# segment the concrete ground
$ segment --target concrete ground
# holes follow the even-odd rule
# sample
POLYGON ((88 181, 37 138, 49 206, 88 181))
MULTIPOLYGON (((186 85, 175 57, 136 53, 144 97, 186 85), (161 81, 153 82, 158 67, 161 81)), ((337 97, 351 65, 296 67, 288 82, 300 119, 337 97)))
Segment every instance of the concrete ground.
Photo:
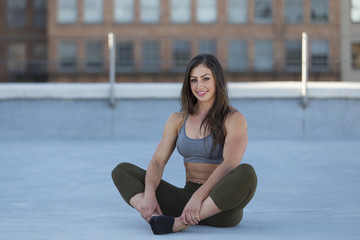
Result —
MULTIPOLYGON (((116 110, 109 108, 106 101, 63 101, 59 100, 23 101, 0 101, 0 239, 124 239, 129 238, 133 240, 166 238, 173 239, 359 239, 360 211, 360 100, 311 100, 308 108, 303 109, 297 99, 279 100, 263 100, 233 100, 232 104, 246 115, 249 126, 249 144, 243 161, 252 164, 256 169, 259 181, 257 191, 253 199, 245 209, 243 221, 238 226, 231 228, 219 228, 196 226, 177 234, 158 236, 153 235, 149 225, 131 208, 124 202, 112 183, 110 175, 111 171, 119 162, 128 161, 146 168, 161 136, 162 128, 169 114, 180 109, 177 100, 142 100, 118 101, 116 110)), ((181 156, 175 151, 165 170, 164 179, 178 186, 184 186, 184 171, 181 156)))

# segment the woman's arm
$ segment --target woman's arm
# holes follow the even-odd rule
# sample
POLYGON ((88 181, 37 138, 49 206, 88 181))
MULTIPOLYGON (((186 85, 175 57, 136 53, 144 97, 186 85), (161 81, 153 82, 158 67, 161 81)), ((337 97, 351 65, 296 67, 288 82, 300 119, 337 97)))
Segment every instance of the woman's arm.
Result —
POLYGON ((193 195, 184 209, 181 219, 184 224, 189 224, 193 225, 198 223, 200 221, 199 214, 202 202, 209 196, 213 188, 232 170, 239 165, 245 152, 248 141, 247 130, 247 123, 245 118, 240 112, 236 112, 229 116, 225 123, 226 135, 223 154, 224 160, 214 171, 205 182, 193 195))
POLYGON ((168 161, 175 148, 178 132, 178 128, 180 124, 181 118, 181 113, 175 113, 170 116, 165 125, 162 138, 148 166, 145 178, 145 188, 144 197, 141 204, 141 213, 142 217, 148 221, 153 214, 162 214, 161 210, 158 204, 156 197, 155 192, 161 180, 163 173, 164 168, 168 161))

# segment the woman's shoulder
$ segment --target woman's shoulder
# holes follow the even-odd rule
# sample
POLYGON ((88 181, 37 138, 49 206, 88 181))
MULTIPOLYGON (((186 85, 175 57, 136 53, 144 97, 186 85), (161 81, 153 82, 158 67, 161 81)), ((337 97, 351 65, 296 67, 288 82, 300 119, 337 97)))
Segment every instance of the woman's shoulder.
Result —
POLYGON ((180 129, 186 118, 186 115, 182 112, 175 112, 171 114, 168 119, 167 124, 177 129, 177 131, 178 133, 180 129))
POLYGON ((169 117, 169 120, 173 122, 180 122, 185 120, 186 116, 183 112, 176 112, 172 113, 169 117))
POLYGON ((226 128, 231 127, 247 127, 247 121, 244 115, 236 109, 232 107, 231 106, 230 111, 231 111, 227 118, 226 117, 225 126, 226 128))

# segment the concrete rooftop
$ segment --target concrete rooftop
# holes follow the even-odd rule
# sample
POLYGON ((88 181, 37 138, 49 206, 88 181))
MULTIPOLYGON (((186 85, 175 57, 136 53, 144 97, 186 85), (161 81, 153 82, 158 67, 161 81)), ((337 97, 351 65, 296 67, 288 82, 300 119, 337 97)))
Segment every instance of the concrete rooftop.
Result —
MULTIPOLYGON (((128 161, 146 168, 160 138, 163 125, 171 113, 179 110, 178 100, 119 100, 115 109, 109 108, 106 100, 4 100, 0 102, 0 239, 22 240, 57 239, 157 239, 161 238, 176 239, 359 239, 360 233, 360 99, 311 99, 308 108, 304 109, 299 99, 233 99, 231 104, 246 115, 249 126, 249 144, 243 161, 252 164, 256 169, 259 181, 257 191, 253 199, 245 209, 243 221, 236 227, 223 229, 203 226, 196 226, 180 233, 163 236, 154 236, 149 226, 134 210, 124 203, 112 182, 110 172, 119 162, 128 161)), ((165 170, 164 179, 178 186, 183 186, 185 173, 180 155, 175 151, 165 170)))

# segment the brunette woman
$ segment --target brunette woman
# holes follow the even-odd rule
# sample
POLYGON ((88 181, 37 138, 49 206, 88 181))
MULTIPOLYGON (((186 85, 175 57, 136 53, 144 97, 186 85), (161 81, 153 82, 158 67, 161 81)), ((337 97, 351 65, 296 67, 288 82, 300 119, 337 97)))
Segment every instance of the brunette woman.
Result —
POLYGON ((193 225, 201 224, 219 227, 229 227, 239 224, 243 215, 243 209, 252 198, 255 192, 257 184, 257 176, 252 166, 248 164, 240 164, 248 142, 246 118, 239 112, 230 106, 228 96, 226 83, 221 65, 213 55, 203 54, 197 56, 191 60, 187 68, 181 92, 181 102, 182 110, 171 115, 165 125, 162 138, 150 162, 146 171, 129 163, 121 163, 113 170, 112 175, 115 185, 126 202, 137 210, 145 220, 150 223, 153 234, 162 234, 181 231, 193 225), (179 188, 161 179, 163 174, 164 168, 175 148, 183 156, 186 173, 186 183, 184 188, 179 188))

